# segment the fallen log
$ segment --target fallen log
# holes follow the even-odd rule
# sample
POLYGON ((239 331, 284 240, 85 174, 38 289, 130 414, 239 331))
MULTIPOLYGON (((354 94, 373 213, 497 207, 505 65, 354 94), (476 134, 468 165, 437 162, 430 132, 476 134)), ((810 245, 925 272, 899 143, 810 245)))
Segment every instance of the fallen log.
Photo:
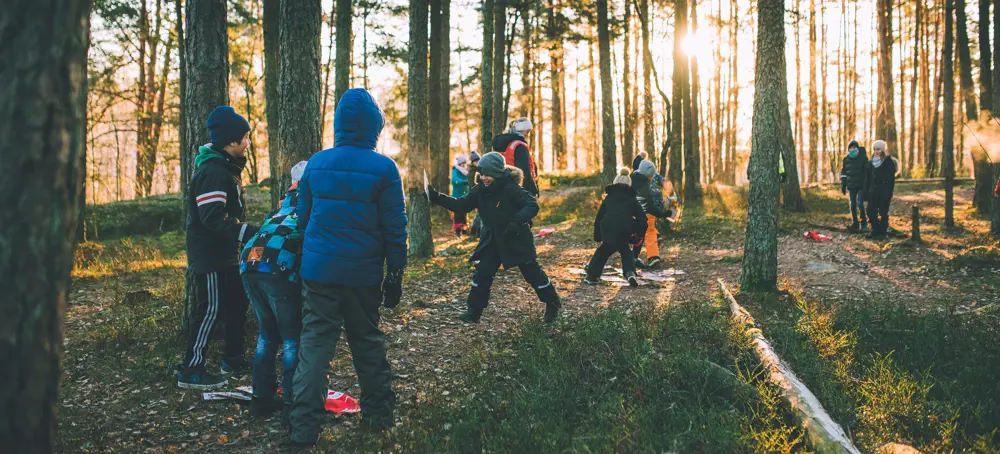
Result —
POLYGON ((752 317, 736 300, 720 277, 718 283, 730 305, 733 318, 746 326, 754 344, 754 348, 761 362, 769 370, 769 379, 780 388, 783 396, 791 407, 794 415, 804 429, 813 448, 820 453, 843 453, 860 454, 838 423, 833 420, 816 397, 782 360, 777 355, 756 325, 752 317))

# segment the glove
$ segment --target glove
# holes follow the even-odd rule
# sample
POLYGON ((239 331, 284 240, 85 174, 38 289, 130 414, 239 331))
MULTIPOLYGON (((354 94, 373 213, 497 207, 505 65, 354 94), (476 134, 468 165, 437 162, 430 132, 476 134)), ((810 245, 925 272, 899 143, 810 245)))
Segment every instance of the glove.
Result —
POLYGON ((436 188, 430 187, 428 189, 428 200, 429 202, 434 203, 440 196, 440 192, 435 189, 436 188))
POLYGON ((505 236, 518 236, 521 225, 514 222, 512 222, 505 228, 504 233, 505 236))
POLYGON ((845 195, 847 194, 847 187, 845 183, 843 186, 842 184, 842 194, 845 195))
POLYGON ((382 288, 382 297, 383 305, 389 309, 393 309, 399 305, 402 295, 402 284, 403 268, 396 268, 389 271, 383 281, 382 288))

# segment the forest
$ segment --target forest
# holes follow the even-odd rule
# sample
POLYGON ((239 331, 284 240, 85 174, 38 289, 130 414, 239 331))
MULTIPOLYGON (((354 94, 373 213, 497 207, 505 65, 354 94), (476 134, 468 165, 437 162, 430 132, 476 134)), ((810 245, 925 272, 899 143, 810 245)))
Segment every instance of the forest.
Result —
POLYGON ((1000 324, 1000 114, 1000 0, 5 0, 0 6, 0 175, 0 272, 9 291, 1 301, 0 352, 9 386, 0 393, 0 439, 13 452, 1000 452, 1000 349, 995 341, 1000 324))

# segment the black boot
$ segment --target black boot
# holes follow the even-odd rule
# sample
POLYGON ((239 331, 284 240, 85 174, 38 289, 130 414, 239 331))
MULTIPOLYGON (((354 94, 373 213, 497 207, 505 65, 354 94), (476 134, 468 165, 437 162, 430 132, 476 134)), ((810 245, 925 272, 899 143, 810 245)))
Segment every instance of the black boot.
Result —
POLYGON ((483 310, 483 308, 479 307, 475 307, 471 307, 471 306, 467 308, 466 312, 459 316, 462 321, 468 323, 479 323, 483 310))
POLYGON ((271 395, 269 397, 265 395, 256 395, 256 393, 251 400, 249 412, 252 417, 263 417, 268 416, 281 409, 285 406, 281 398, 271 395))
POLYGON ((557 295, 555 295, 555 299, 550 302, 546 302, 546 309, 543 320, 545 323, 550 324, 554 322, 558 317, 561 306, 561 298, 557 295))
POLYGON ((854 232, 858 231, 860 226, 859 222, 855 219, 848 227, 848 230, 854 232))

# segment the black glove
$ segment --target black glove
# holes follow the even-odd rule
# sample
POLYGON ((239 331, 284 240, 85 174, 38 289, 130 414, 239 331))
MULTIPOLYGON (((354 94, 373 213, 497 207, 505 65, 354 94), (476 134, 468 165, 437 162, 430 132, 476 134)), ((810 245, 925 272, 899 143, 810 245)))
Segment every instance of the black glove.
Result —
POLYGON ((383 305, 389 309, 393 309, 399 305, 402 295, 402 284, 403 268, 389 270, 383 281, 382 288, 382 295, 383 305))
POLYGON ((504 236, 518 236, 521 225, 512 221, 510 224, 508 224, 504 231, 504 236))
POLYGON ((842 194, 845 195, 847 194, 847 186, 848 185, 844 184, 842 186, 842 194))
POLYGON ((440 196, 440 192, 436 190, 436 189, 432 187, 428 187, 428 200, 430 203, 434 203, 440 196))

